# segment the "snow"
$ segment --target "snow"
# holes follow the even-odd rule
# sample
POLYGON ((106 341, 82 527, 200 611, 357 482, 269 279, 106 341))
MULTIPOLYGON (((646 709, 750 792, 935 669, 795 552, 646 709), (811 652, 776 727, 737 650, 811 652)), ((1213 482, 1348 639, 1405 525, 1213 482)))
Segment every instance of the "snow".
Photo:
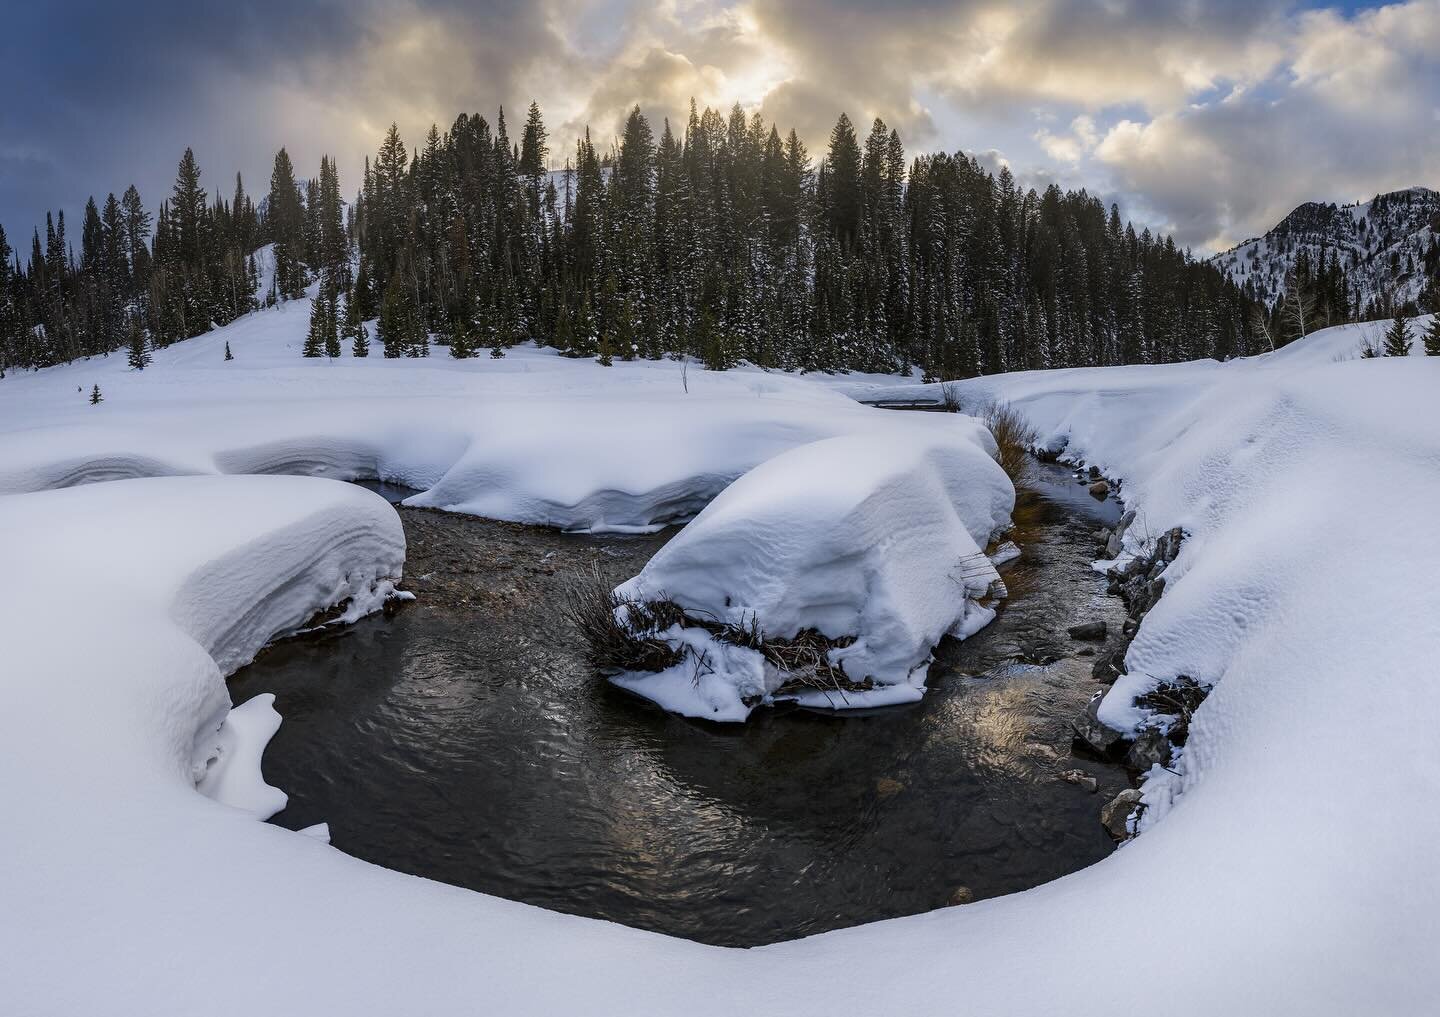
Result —
MULTIPOLYGON (((1189 535, 1108 699, 1106 714, 1125 720, 1126 698, 1147 680, 1188 674, 1213 686, 1173 772, 1153 772, 1141 834, 1112 857, 1036 890, 750 951, 718 949, 575 918, 387 871, 255 818, 279 801, 255 782, 254 760, 270 723, 266 703, 236 717, 221 678, 320 607, 364 595, 399 574, 404 538, 393 510, 378 495, 305 476, 214 476, 244 466, 344 475, 369 472, 431 488, 455 472, 455 493, 482 496, 454 470, 467 456, 510 455, 508 504, 564 523, 647 523, 665 474, 726 477, 811 440, 875 432, 876 412, 844 405, 840 391, 881 392, 885 379, 690 373, 684 394, 677 364, 618 366, 611 370, 518 352, 498 362, 293 363, 305 316, 295 304, 165 351, 142 376, 114 358, 0 381, 0 534, 5 534, 5 582, 0 586, 0 1012, 32 1014, 1111 1014, 1146 999, 1170 1014, 1423 1014, 1439 993, 1440 884, 1431 847, 1440 839, 1440 357, 1334 361, 1354 335, 1316 334, 1281 354, 1229 362, 1016 374, 961 383, 962 400, 1009 399, 1044 438, 1122 481, 1135 542, 1180 525, 1189 535), (611 482, 600 469, 568 489, 566 478, 532 475, 506 444, 561 413, 572 447, 552 450, 565 469, 590 470, 586 455, 618 456, 632 436, 610 414, 673 425, 677 415, 720 415, 683 433, 670 465, 611 482), (628 491, 615 507, 573 509, 575 492, 628 491), (57 484, 142 473, 146 478, 40 491, 57 484), (107 397, 85 406, 83 387, 99 381, 107 397), (219 363, 226 332, 236 362, 219 363)), ((636 756, 637 779, 673 780, 661 761, 636 756)))
MULTIPOLYGON (((992 536, 1008 525, 1015 491, 993 458, 994 440, 976 419, 916 413, 910 427, 877 434, 838 437, 805 445, 770 459, 729 486, 617 593, 626 601, 673 600, 691 617, 737 626, 757 625, 766 638, 789 639, 810 628, 832 640, 853 637, 853 644, 829 651, 828 660, 854 682, 873 682, 877 689, 800 696, 836 707, 865 707, 917 700, 923 693, 931 650, 948 631, 969 636, 994 615, 978 603, 1000 577, 982 551, 992 536)), ((701 627, 671 627, 663 636, 674 646, 688 649, 685 659, 659 675, 623 675, 615 683, 654 700, 669 710, 712 720, 743 721, 756 704, 769 701, 789 676, 768 663, 757 650, 725 644, 701 627)))
POLYGON ((422 490, 406 503, 576 530, 645 530, 692 516, 741 473, 791 447, 836 435, 900 426, 894 419, 799 378, 756 371, 717 373, 672 361, 620 363, 609 369, 524 346, 499 359, 453 360, 438 346, 429 358, 356 360, 347 353, 334 361, 300 358, 310 301, 305 298, 247 316, 224 328, 157 352, 151 368, 132 372, 120 354, 0 380, 0 493, 16 493, 126 477, 226 473, 294 473, 345 479, 381 479, 422 490), (86 399, 92 384, 100 384, 105 402, 91 407, 86 399), (222 361, 227 341, 236 359, 222 361))

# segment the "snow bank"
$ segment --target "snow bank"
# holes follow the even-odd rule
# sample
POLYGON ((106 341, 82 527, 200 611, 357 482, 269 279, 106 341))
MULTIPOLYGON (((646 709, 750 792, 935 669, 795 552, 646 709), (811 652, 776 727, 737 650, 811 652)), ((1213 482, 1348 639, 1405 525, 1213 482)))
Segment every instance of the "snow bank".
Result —
MULTIPOLYGON (((789 695, 839 708, 914 701, 922 696, 931 650, 947 632, 968 635, 993 618, 993 611, 978 604, 999 576, 982 551, 993 534, 1008 523, 1014 499, 1013 487, 993 459, 994 441, 976 419, 922 415, 911 433, 840 437, 810 444, 772 458, 731 485, 648 563, 643 571, 616 591, 623 600, 673 601, 690 617, 742 628, 756 625, 767 639, 791 639, 804 630, 815 630, 830 640, 855 640, 828 653, 828 661, 861 689, 795 692, 789 695)), ((703 628, 671 626, 662 636, 673 646, 687 650, 685 659, 660 674, 625 674, 613 681, 676 712, 714 720, 743 721, 755 705, 769 700, 791 676, 768 662, 757 650, 724 642, 703 628)))
POLYGON ((300 356, 310 303, 303 299, 250 315, 211 333, 159 351, 146 371, 131 371, 120 354, 0 380, 0 493, 20 493, 122 478, 193 474, 273 473, 391 481, 421 490, 408 504, 575 530, 649 529, 691 517, 736 477, 781 451, 822 438, 906 425, 807 380, 755 371, 716 373, 670 361, 619 363, 609 370, 524 346, 499 359, 452 360, 442 347, 423 359, 305 359, 300 356), (91 407, 87 395, 93 383, 101 386, 105 402, 91 407), (223 361, 227 342, 236 359, 223 361))

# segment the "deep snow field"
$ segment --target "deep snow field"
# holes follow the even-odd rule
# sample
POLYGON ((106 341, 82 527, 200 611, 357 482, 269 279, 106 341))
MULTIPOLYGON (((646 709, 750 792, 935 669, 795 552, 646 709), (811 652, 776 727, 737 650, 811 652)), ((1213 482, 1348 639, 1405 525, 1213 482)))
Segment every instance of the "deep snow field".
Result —
MULTIPOLYGON (((1140 835, 1100 864, 1025 893, 747 951, 715 948, 547 911, 387 871, 262 821, 284 798, 258 780, 258 751, 277 719, 263 699, 231 714, 223 679, 273 637, 348 596, 357 612, 382 599, 403 568, 404 538, 395 512, 376 495, 322 478, 380 477, 424 490, 412 503, 575 529, 647 528, 707 509, 654 572, 690 588, 719 548, 741 550, 748 516, 790 585, 762 591, 766 570, 751 562, 731 578, 776 612, 791 607, 825 534, 848 546, 892 527, 945 535, 944 554, 983 547, 1008 494, 969 418, 870 410, 847 398, 926 394, 917 383, 869 377, 803 378, 742 369, 718 375, 671 362, 596 366, 522 348, 499 360, 300 360, 308 309, 302 300, 160 352, 146 372, 129 372, 122 355, 0 380, 0 530, 6 567, 0 602, 0 693, 0 1012, 22 1014, 1107 1014, 1143 1006, 1174 1014, 1412 1014, 1430 1011, 1439 992, 1440 876, 1430 858, 1440 834, 1439 666, 1440 359, 1349 360, 1385 323, 1332 329, 1252 361, 1014 374, 958 384, 965 407, 1004 398, 1023 411, 1048 445, 1117 479, 1138 515, 1125 554, 1175 525, 1188 533, 1161 602, 1148 614, 1101 715, 1116 725, 1136 725, 1135 691, 1182 674, 1214 686, 1173 769, 1148 776, 1140 835), (814 526, 806 528, 803 479, 816 488, 814 526)), ((922 594, 937 578, 918 545, 860 547, 859 568, 905 563, 846 593, 852 613, 879 590, 877 633, 913 620, 920 640, 951 624, 922 594)))

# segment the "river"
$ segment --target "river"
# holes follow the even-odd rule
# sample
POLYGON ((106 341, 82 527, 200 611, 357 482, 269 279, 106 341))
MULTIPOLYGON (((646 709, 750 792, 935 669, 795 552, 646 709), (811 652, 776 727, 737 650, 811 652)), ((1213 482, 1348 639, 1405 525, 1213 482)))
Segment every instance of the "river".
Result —
POLYGON ((592 916, 713 944, 752 946, 944 906, 957 893, 979 899, 1032 887, 1100 860, 1113 849, 1097 818, 1102 802, 1129 784, 1122 769, 1071 755, 1069 723, 1096 690, 1084 644, 1068 639, 1067 626, 1103 617, 1117 630, 1124 612, 1089 566, 1095 529, 1119 516, 1114 503, 1094 501, 1063 467, 1032 463, 1015 515, 1023 557, 1002 569, 1011 593, 995 622, 968 641, 942 644, 922 703, 860 715, 763 708, 744 726, 720 726, 674 717, 618 691, 586 670, 575 637, 556 609, 564 574, 595 561, 616 582, 633 575, 676 530, 649 536, 585 536, 401 507, 408 542, 407 585, 419 598, 390 617, 374 616, 322 638, 278 643, 230 680, 234 702, 273 691, 284 721, 263 759, 266 779, 290 794, 290 805, 272 821, 295 830, 324 820, 338 849, 383 866, 564 912, 592 916), (1056 777, 1074 767, 1098 779, 1098 795, 1056 777))

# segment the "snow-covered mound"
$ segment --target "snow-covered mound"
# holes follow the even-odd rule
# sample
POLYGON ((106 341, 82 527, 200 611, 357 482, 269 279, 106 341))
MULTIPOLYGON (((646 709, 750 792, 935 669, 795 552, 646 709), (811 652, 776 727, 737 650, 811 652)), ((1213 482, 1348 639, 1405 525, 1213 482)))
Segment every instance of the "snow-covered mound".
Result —
POLYGON ((133 372, 121 354, 0 380, 0 494, 129 477, 218 473, 289 473, 347 479, 381 479, 421 489, 408 503, 569 529, 636 529, 688 518, 740 474, 787 448, 832 436, 906 425, 805 379, 759 372, 710 372, 672 361, 619 363, 609 370, 524 346, 499 359, 452 360, 440 347, 423 359, 302 359, 299 354, 308 318, 308 299, 246 316, 229 326, 158 352, 150 368, 133 372), (93 384, 100 385, 104 401, 92 407, 87 398, 93 384), (236 359, 223 361, 227 343, 236 359))
MULTIPOLYGON (((922 695, 931 650, 948 631, 964 638, 994 618, 992 609, 979 605, 999 576, 982 551, 994 533, 1008 524, 1014 489, 992 457, 995 441, 976 419, 925 414, 906 432, 839 437, 803 446, 767 461, 730 486, 617 593, 623 601, 673 601, 688 616, 786 641, 809 629, 833 642, 826 659, 848 679, 842 688, 795 690, 789 695, 839 708, 913 701, 922 695)), ((674 711, 714 720, 744 720, 754 706, 769 699, 794 675, 778 668, 756 648, 728 643, 703 627, 674 625, 661 634, 673 647, 685 649, 685 658, 662 673, 622 675, 614 681, 674 711)))

